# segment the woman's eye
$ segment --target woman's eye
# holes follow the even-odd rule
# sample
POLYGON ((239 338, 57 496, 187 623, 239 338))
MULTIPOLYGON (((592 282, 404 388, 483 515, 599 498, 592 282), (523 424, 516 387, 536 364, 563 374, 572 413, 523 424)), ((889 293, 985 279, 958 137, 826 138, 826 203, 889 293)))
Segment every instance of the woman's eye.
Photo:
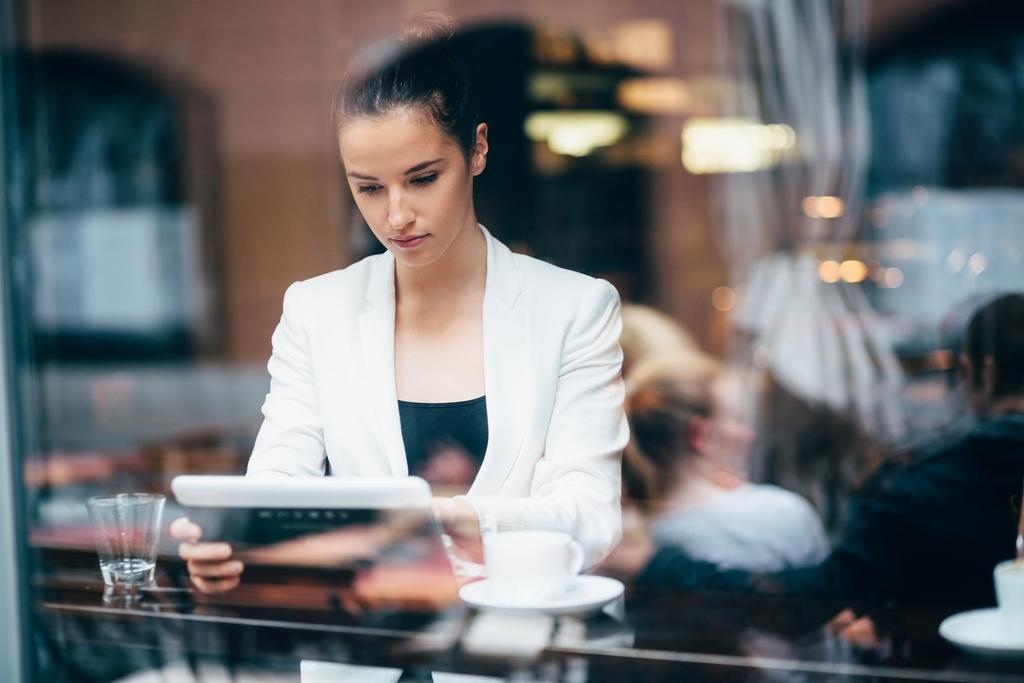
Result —
POLYGON ((437 173, 427 175, 415 178, 411 183, 418 185, 427 185, 434 182, 437 177, 437 173))
POLYGON ((379 186, 374 185, 370 186, 359 186, 358 191, 359 193, 368 194, 372 194, 379 190, 379 186))

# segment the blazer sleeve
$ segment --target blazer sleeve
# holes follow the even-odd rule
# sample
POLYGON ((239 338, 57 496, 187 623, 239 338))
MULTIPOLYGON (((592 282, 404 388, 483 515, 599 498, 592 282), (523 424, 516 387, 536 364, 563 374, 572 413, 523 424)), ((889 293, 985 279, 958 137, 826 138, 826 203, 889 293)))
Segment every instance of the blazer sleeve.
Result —
POLYGON ((282 317, 272 336, 272 354, 268 363, 271 379, 270 388, 262 407, 264 418, 248 463, 247 475, 308 476, 319 476, 325 473, 325 446, 313 380, 308 338, 302 324, 301 282, 290 285, 284 296, 282 317))
POLYGON ((621 330, 619 298, 615 289, 603 279, 578 300, 578 312, 564 339, 556 392, 542 456, 536 464, 529 499, 504 499, 498 496, 470 497, 481 518, 484 530, 547 529, 567 531, 584 547, 586 567, 594 565, 610 552, 621 536, 621 453, 628 440, 628 428, 623 408, 624 390, 620 374, 623 355, 618 341, 621 330))

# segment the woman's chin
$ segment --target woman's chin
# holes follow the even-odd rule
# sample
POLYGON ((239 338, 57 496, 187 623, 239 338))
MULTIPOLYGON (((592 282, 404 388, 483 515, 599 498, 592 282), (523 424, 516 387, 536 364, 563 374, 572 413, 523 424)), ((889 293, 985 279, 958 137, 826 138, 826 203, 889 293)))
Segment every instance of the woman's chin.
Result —
POLYGON ((415 249, 405 249, 390 245, 389 250, 394 257, 397 263, 403 267, 414 268, 420 268, 431 265, 437 261, 441 255, 435 245, 430 244, 429 242, 415 249))
POLYGON ((420 268, 428 266, 436 261, 436 255, 423 253, 417 254, 412 254, 391 250, 397 263, 406 268, 420 268))

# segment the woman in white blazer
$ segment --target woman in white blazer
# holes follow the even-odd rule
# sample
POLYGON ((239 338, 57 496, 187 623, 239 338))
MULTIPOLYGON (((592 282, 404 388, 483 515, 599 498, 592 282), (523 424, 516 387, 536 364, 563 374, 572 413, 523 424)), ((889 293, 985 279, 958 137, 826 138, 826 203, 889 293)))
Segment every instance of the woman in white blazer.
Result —
MULTIPOLYGON (((462 69, 443 38, 414 47, 383 66, 348 79, 335 114, 342 163, 359 211, 387 251, 340 270, 291 285, 285 294, 282 318, 272 337, 271 386, 263 407, 264 420, 248 465, 249 476, 322 476, 328 463, 333 476, 406 476, 409 472, 400 401, 452 406, 473 400, 486 402, 486 448, 477 476, 464 495, 435 500, 435 509, 455 539, 478 543, 481 532, 540 529, 567 531, 583 546, 588 566, 609 553, 620 534, 620 457, 629 435, 622 406, 619 300, 612 285, 511 251, 477 222, 473 204, 473 178, 484 170, 488 152, 487 125, 476 120, 462 69)), ((197 587, 220 591, 236 586, 242 567, 223 544, 198 543, 202 531, 184 519, 172 526, 197 587)))

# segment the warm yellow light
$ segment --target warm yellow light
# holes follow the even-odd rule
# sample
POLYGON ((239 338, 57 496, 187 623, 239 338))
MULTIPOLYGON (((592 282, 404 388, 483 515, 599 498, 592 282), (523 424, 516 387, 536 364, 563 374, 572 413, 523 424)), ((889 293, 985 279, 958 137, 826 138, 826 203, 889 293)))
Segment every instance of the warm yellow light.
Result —
POLYGON ((725 286, 721 286, 714 289, 711 296, 712 304, 716 310, 723 312, 731 311, 734 308, 736 300, 735 292, 730 288, 725 286))
POLYGON ((527 117, 524 128, 527 136, 532 140, 545 142, 554 153, 580 157, 588 154, 596 148, 613 144, 624 136, 628 128, 627 120, 621 115, 613 112, 595 111, 554 111, 550 112, 534 112, 527 117))
POLYGON ((836 196, 826 195, 824 196, 809 196, 804 198, 802 202, 802 209, 806 216, 813 218, 826 218, 830 219, 842 216, 845 208, 843 200, 836 196))
POLYGON ((824 260, 819 265, 819 275, 822 280, 827 283, 834 283, 838 282, 841 276, 841 266, 837 261, 831 260, 824 260))
POLYGON ((682 162, 688 171, 695 174, 757 171, 777 165, 786 151, 794 147, 796 139, 793 129, 783 124, 762 124, 746 119, 712 118, 693 118, 684 125, 681 133, 682 147, 682 162))
POLYGON ((858 283, 863 281, 867 275, 867 268, 865 264, 858 260, 844 260, 839 267, 840 276, 846 281, 852 283, 858 283))
POLYGON ((690 93, 686 84, 681 79, 664 77, 629 78, 618 85, 617 95, 618 103, 624 108, 636 112, 654 114, 679 114, 684 112, 690 102, 690 93))
POLYGON ((619 24, 613 31, 612 42, 615 55, 622 63, 650 72, 666 71, 671 66, 674 54, 674 33, 670 23, 661 19, 635 19, 619 24))

